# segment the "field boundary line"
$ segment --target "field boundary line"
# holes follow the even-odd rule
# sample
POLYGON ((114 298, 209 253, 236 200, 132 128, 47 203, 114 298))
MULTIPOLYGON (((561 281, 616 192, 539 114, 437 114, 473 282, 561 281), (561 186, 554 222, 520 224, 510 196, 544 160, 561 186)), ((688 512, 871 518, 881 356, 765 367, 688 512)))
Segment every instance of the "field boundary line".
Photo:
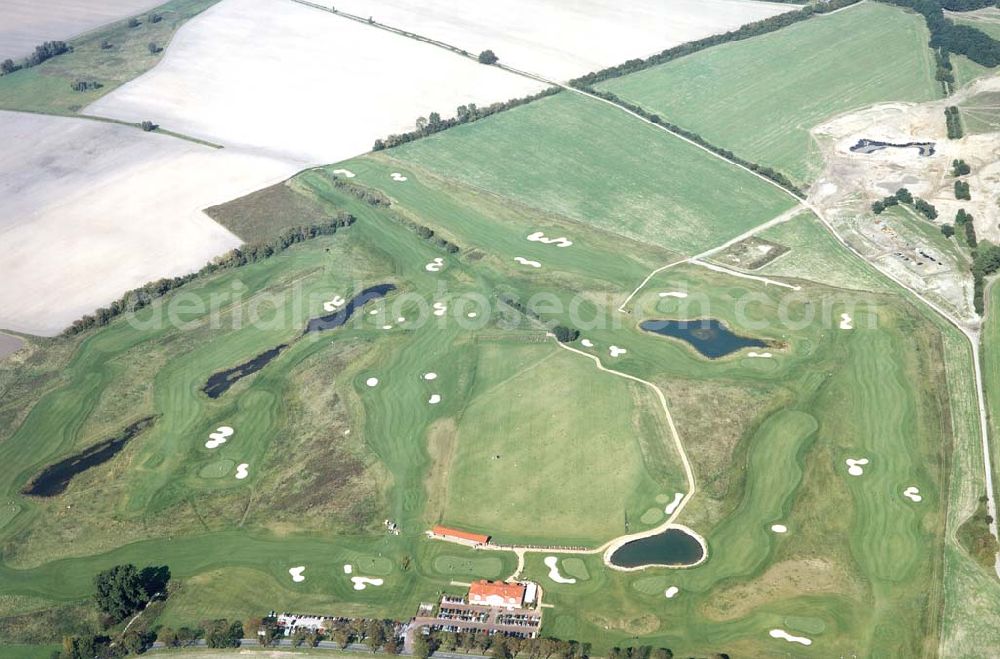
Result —
POLYGON ((796 291, 801 290, 801 286, 790 284, 766 277, 758 275, 754 275, 720 265, 712 263, 695 258, 690 260, 690 264, 700 266, 718 272, 741 278, 758 281, 766 285, 773 285, 790 289, 796 291))

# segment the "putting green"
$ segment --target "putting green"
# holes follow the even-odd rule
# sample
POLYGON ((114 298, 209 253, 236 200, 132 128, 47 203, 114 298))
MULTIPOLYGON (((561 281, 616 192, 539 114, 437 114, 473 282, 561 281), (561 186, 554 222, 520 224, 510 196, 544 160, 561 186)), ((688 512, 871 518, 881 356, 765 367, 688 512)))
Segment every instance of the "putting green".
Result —
POLYGON ((198 476, 202 478, 213 479, 223 478, 232 474, 236 463, 232 460, 223 459, 205 465, 198 471, 198 476))

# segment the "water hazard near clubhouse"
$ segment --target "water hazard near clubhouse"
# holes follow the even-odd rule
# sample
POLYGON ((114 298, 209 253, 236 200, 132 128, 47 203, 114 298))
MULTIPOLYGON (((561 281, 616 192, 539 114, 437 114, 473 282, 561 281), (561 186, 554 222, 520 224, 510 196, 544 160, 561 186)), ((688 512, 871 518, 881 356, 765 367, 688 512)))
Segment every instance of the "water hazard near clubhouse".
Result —
POLYGON ((713 359, 725 356, 745 348, 765 348, 771 346, 767 341, 738 335, 726 328, 720 321, 713 319, 699 319, 697 320, 647 320, 640 323, 640 328, 645 331, 684 341, 704 356, 713 359))
POLYGON ((637 568, 649 566, 683 567, 697 564, 704 558, 705 550, 700 541, 695 537, 681 528, 669 528, 663 532, 653 536, 632 541, 623 545, 612 553, 608 560, 615 566, 625 568, 637 568))

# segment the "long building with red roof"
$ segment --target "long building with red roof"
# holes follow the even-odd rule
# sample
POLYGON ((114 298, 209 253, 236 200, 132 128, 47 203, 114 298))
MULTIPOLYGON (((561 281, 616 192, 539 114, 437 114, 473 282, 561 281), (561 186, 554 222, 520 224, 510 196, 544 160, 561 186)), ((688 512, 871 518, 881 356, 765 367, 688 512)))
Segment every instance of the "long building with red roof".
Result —
POLYGON ((472 533, 438 525, 432 528, 431 534, 445 539, 454 540, 475 545, 486 545, 489 541, 491 536, 480 534, 472 533))

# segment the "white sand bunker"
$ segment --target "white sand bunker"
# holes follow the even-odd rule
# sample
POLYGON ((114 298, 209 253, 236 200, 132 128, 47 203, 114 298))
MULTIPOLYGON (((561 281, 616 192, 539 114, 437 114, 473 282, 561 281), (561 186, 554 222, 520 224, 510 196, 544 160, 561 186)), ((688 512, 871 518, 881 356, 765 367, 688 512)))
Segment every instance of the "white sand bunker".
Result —
POLYGON ((848 473, 853 476, 861 476, 864 472, 863 466, 867 465, 870 461, 866 458, 859 459, 846 459, 846 463, 848 467, 848 473))
POLYGON ((760 353, 752 351, 747 353, 747 357, 752 358, 771 358, 773 357, 772 353, 768 352, 764 352, 760 353))
POLYGON ((478 315, 478 313, 476 312, 469 312, 467 315, 468 318, 476 318, 478 315))
POLYGON ((343 569, 345 574, 352 574, 353 570, 353 566, 350 564, 344 564, 343 569))
POLYGON ((772 638, 783 639, 789 642, 798 643, 807 646, 812 645, 812 640, 805 637, 794 636, 781 629, 772 629, 769 633, 772 638))
POLYGON ((850 315, 846 313, 842 313, 840 317, 840 323, 839 325, 840 329, 847 330, 853 329, 853 320, 850 315))
POLYGON ((426 271, 433 272, 439 272, 443 268, 444 264, 444 258, 438 257, 431 262, 424 266, 426 271))
POLYGON ((576 578, 571 578, 563 577, 560 572, 558 566, 558 558, 554 556, 549 556, 544 559, 544 563, 549 569, 549 578, 556 583, 567 584, 576 584, 576 578))
POLYGON ((392 329, 393 326, 390 324, 385 324, 387 325, 383 325, 382 328, 384 330, 388 330, 392 329))
POLYGON ((393 172, 390 176, 393 181, 399 182, 403 182, 407 181, 407 177, 398 172, 393 172))
POLYGON ((237 470, 234 478, 241 480, 247 478, 248 474, 248 463, 242 463, 237 466, 237 470))
POLYGON ((379 382, 378 378, 374 377, 369 377, 366 381, 366 385, 369 387, 376 387, 379 383, 379 382))
POLYGON ((922 497, 919 493, 919 489, 915 486, 909 486, 903 491, 903 495, 909 499, 914 502, 918 502, 922 501, 922 497))
POLYGON ((432 394, 428 400, 428 404, 435 405, 441 402, 442 398, 441 395, 437 394, 432 394))
POLYGON ((341 169, 336 169, 331 172, 335 175, 341 175, 347 178, 354 178, 356 174, 347 169, 339 168, 341 169))
POLYGON ((628 352, 626 349, 617 346, 611 345, 609 350, 611 357, 617 357, 628 352))
POLYGON ((671 599, 675 597, 679 591, 679 588, 675 586, 669 586, 665 591, 665 598, 671 599))
POLYGON ((401 316, 397 318, 397 323, 402 323, 406 321, 406 318, 401 316))
POLYGON ((435 302, 432 306, 433 310, 433 314, 440 317, 444 316, 447 310, 447 306, 441 302, 435 302))
POLYGON ((206 448, 213 449, 226 442, 234 433, 234 429, 228 426, 219 426, 215 432, 209 434, 210 440, 204 444, 206 448))
POLYGON ((288 570, 294 582, 301 582, 305 580, 305 578, 302 574, 305 568, 304 566, 300 566, 296 567, 293 567, 288 570))
POLYGON ((786 533, 788 529, 785 525, 779 524, 773 524, 770 528, 772 532, 782 534, 786 533))
POLYGON ((594 347, 594 346, 593 342, 588 339, 582 339, 581 341, 581 345, 585 347, 590 348, 594 347))
POLYGON ((376 315, 381 311, 378 309, 371 309, 373 310, 369 311, 369 315, 373 315, 372 316, 376 315))
POLYGON ((664 509, 665 514, 669 515, 673 514, 673 513, 680 504, 684 497, 684 493, 680 492, 676 492, 672 501, 667 504, 664 509))
POLYGON ((435 380, 438 377, 436 372, 428 372, 423 374, 423 379, 429 381, 435 380))
POLYGON ((553 238, 546 238, 543 232, 539 231, 527 236, 527 240, 534 242, 540 242, 544 244, 554 244, 559 247, 567 247, 572 245, 573 243, 565 237, 553 238))
POLYGON ((338 309, 345 304, 345 300, 342 296, 334 296, 330 301, 324 302, 323 306, 324 310, 328 312, 332 312, 338 309))
POLYGON ((660 292, 659 295, 660 298, 685 298, 689 296, 686 292, 676 291, 671 291, 669 292, 660 292))
POLYGON ((354 590, 364 590, 368 585, 375 586, 383 586, 384 580, 380 578, 371 578, 360 576, 355 576, 350 579, 354 584, 354 590))
POLYGON ((525 258, 517 255, 514 259, 518 263, 536 268, 541 268, 541 263, 537 261, 531 260, 525 258))

